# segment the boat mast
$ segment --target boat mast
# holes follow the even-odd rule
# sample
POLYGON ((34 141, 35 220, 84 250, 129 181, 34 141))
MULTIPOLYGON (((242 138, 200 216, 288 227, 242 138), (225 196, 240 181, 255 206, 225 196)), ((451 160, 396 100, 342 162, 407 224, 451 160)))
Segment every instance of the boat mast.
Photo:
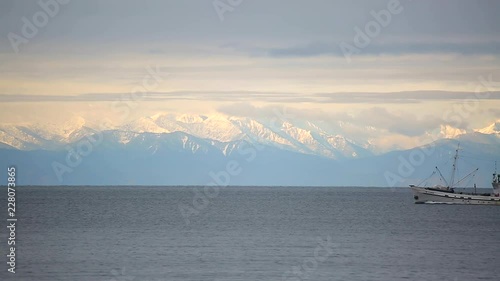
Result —
POLYGON ((450 189, 453 188, 454 183, 454 179, 455 175, 456 167, 457 162, 458 154, 460 143, 458 143, 458 144, 454 158, 453 167, 451 175, 450 185, 449 187, 450 189))
POLYGON ((497 161, 495 161, 495 168, 493 176, 493 183, 498 183, 500 180, 500 176, 498 176, 497 171, 497 161))

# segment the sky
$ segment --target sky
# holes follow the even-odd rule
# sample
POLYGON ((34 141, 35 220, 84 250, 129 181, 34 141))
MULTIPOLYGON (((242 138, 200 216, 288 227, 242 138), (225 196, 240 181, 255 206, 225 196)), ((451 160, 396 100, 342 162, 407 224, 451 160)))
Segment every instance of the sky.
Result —
POLYGON ((236 115, 259 116, 271 107, 285 107, 304 118, 351 122, 363 126, 377 126, 388 131, 387 138, 396 141, 414 138, 444 124, 468 130, 484 127, 500 118, 500 2, 493 0, 478 1, 456 0, 431 1, 391 0, 360 1, 294 0, 275 0, 93 1, 62 0, 20 1, 1 0, 0 8, 0 124, 8 124, 62 122, 77 116, 96 121, 109 118, 119 123, 140 116, 149 116, 159 112, 208 114, 213 112, 236 115), (128 117, 119 119, 116 103, 132 104, 128 117))

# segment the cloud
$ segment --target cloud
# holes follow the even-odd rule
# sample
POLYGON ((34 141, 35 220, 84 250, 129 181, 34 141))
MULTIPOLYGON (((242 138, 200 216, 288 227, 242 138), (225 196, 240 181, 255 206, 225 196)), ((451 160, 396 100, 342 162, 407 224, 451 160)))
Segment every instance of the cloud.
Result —
POLYGON ((500 91, 490 92, 487 94, 478 95, 473 92, 462 92, 440 91, 403 91, 405 92, 385 93, 319 93, 314 95, 323 102, 328 103, 415 103, 423 101, 456 101, 473 99, 490 100, 500 100, 500 91))
POLYGON ((500 116, 500 109, 489 109, 488 112, 495 116, 500 116))
MULTIPOLYGON (((500 42, 494 41, 489 42, 467 43, 448 43, 438 42, 434 43, 430 42, 412 43, 388 43, 390 44, 373 43, 362 49, 359 53, 354 54, 366 56, 373 55, 392 55, 396 56, 403 55, 428 54, 449 54, 472 55, 500 55, 500 42)), ((272 48, 265 50, 261 50, 260 52, 272 57, 299 57, 330 56, 343 57, 344 54, 340 48, 339 43, 327 43, 317 42, 300 46, 296 46, 279 48, 272 48)), ((354 47, 354 43, 350 42, 345 42, 354 47)), ((259 52, 251 52, 253 54, 259 52)))
POLYGON ((416 117, 416 115, 410 112, 402 112, 396 113, 390 112, 386 109, 381 107, 374 107, 363 111, 350 121, 374 127, 387 129, 390 132, 412 137, 419 136, 441 125, 443 121, 437 118, 433 118, 429 116, 420 119, 416 117))
MULTIPOLYGON (((54 47, 67 43, 72 43, 79 47, 83 45, 105 43, 112 49, 118 49, 134 44, 195 42, 199 45, 212 43, 223 44, 230 42, 251 42, 276 43, 282 46, 292 42, 316 42, 331 39, 336 43, 352 40, 355 26, 362 27, 374 18, 370 15, 370 11, 379 11, 387 6, 388 0, 380 0, 365 2, 345 0, 332 1, 326 0, 318 0, 311 2, 300 0, 277 1, 259 0, 250 1, 225 14, 229 20, 221 23, 211 1, 188 0, 184 1, 164 0, 132 1, 134 0, 108 1, 87 0, 89 1, 72 1, 55 17, 36 41, 52 42, 54 47)), ((459 36, 466 37, 498 38, 500 27, 498 13, 500 2, 493 0, 476 1, 460 0, 442 2, 424 0, 422 1, 401 1, 404 11, 392 20, 391 24, 383 30, 378 39, 397 38, 405 42, 414 38, 446 38, 459 36)), ((21 32, 22 17, 31 18, 40 8, 36 1, 2 1, 0 8, 0 33, 21 32)), ((275 50, 276 56, 280 53, 312 54, 325 52, 322 47, 313 44, 306 50, 275 50)), ((490 48, 478 48, 482 52, 495 51, 490 48)), ((0 44, 0 48, 10 49, 9 44, 0 44)), ((333 44, 332 50, 338 50, 337 44, 333 44)))
POLYGON ((382 103, 386 104, 391 103, 416 103, 424 101, 466 101, 471 99, 484 100, 500 100, 500 92, 488 92, 487 95, 483 93, 479 96, 472 92, 423 91, 414 91, 390 93, 326 93, 309 94, 281 92, 236 91, 235 91, 177 91, 173 92, 153 92, 147 93, 142 96, 134 97, 129 93, 97 93, 73 95, 24 95, 0 94, 0 102, 89 102, 134 100, 147 101, 171 101, 178 100, 211 101, 248 102, 259 101, 275 103, 316 103, 321 104, 336 103, 340 104, 345 103, 372 103, 377 104, 382 103))

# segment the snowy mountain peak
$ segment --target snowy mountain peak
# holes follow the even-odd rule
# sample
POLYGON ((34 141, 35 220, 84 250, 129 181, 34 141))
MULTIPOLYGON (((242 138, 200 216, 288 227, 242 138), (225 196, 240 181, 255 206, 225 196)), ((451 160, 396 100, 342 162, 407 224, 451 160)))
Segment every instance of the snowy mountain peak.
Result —
POLYGON ((289 129, 293 127, 293 126, 290 122, 287 121, 283 122, 282 127, 282 128, 287 129, 289 129))
POLYGON ((157 120, 162 118, 167 117, 170 115, 163 112, 158 112, 160 113, 157 113, 149 117, 150 118, 155 121, 157 121, 157 120))
POLYGON ((440 132, 443 137, 448 139, 455 138, 461 135, 466 134, 466 130, 457 128, 447 125, 441 125, 441 129, 440 132))
POLYGON ((147 132, 152 133, 168 133, 172 132, 172 131, 166 128, 159 126, 152 117, 142 117, 131 123, 127 124, 121 128, 122 130, 126 131, 130 131, 139 133, 143 133, 147 132))
POLYGON ((89 126, 84 118, 79 116, 75 116, 67 120, 62 123, 57 124, 53 123, 43 124, 35 124, 25 127, 37 133, 41 136, 49 139, 56 136, 61 137, 65 139, 70 139, 72 134, 84 128, 89 126))
POLYGON ((206 116, 189 114, 183 114, 181 115, 176 117, 175 120, 183 123, 190 124, 197 123, 201 123, 208 118, 206 116))
POLYGON ((497 120, 497 121, 490 125, 484 128, 478 130, 476 131, 485 134, 500 134, 500 120, 497 120))

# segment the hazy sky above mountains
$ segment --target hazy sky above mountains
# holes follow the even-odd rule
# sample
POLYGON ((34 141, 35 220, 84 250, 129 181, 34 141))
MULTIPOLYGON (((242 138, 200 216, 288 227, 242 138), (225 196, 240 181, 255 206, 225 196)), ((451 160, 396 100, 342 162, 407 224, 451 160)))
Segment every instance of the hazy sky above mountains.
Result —
MULTIPOLYGON (((93 120, 112 119, 122 121, 113 109, 113 101, 134 103, 129 117, 153 115, 157 112, 223 113, 258 115, 270 107, 288 107, 305 116, 323 113, 323 119, 338 121, 356 120, 361 125, 375 125, 386 129, 416 126, 419 133, 450 122, 442 113, 451 110, 456 115, 468 100, 475 100, 474 105, 465 109, 467 117, 455 127, 474 128, 485 126, 499 118, 500 93, 492 93, 478 102, 473 92, 500 91, 500 1, 422 1, 400 0, 399 11, 373 36, 369 36, 370 42, 347 60, 340 46, 343 42, 355 47, 356 27, 364 30, 374 19, 373 13, 388 9, 391 1, 352 1, 244 0, 219 17, 213 0, 155 1, 74 1, 58 5, 59 10, 26 41, 14 48, 8 35, 13 33, 23 37, 23 16, 33 24, 33 16, 43 10, 37 1, 0 1, 0 118, 4 123, 64 121, 77 114, 93 120), (144 86, 143 78, 149 75, 147 95, 135 100, 129 94, 144 86), (490 80, 486 85, 479 77, 490 80)), ((400 131, 399 135, 411 137, 416 133, 400 131)), ((226 6, 239 1, 219 0, 226 6)))

